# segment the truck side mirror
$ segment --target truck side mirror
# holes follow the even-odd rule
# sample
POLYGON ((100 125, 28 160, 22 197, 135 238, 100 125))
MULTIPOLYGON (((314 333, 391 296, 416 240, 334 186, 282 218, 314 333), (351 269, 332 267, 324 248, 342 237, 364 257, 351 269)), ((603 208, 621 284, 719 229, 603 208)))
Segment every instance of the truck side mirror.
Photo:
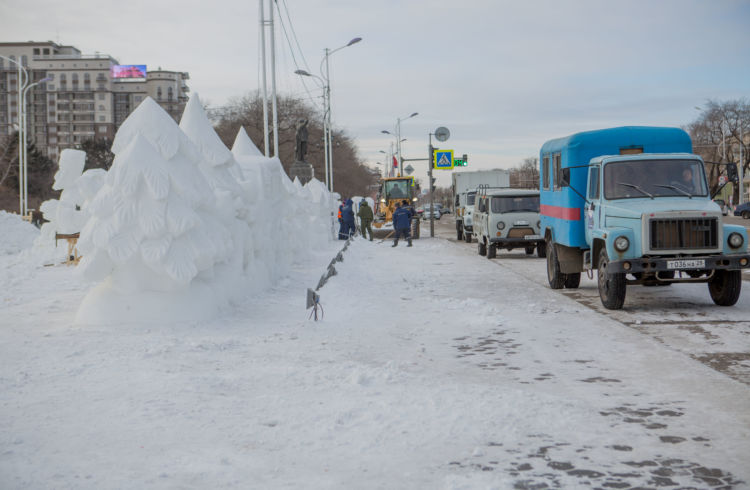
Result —
POLYGON ((566 187, 570 186, 570 169, 568 168, 564 168, 562 169, 561 178, 561 185, 562 187, 566 187))

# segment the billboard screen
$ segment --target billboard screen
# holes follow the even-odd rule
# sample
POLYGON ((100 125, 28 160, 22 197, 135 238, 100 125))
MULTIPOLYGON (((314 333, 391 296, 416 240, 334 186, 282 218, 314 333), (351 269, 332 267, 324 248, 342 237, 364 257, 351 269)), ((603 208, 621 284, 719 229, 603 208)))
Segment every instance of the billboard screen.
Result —
POLYGON ((146 79, 147 72, 146 65, 113 65, 110 70, 111 78, 123 80, 134 79, 141 80, 146 79))

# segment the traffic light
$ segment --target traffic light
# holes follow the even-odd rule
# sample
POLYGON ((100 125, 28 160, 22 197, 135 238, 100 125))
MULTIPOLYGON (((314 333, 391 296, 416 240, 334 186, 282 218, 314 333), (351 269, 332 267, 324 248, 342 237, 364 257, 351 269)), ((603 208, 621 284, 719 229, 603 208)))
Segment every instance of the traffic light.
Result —
POLYGON ((436 179, 437 178, 433 177, 431 179, 431 187, 434 188, 435 183, 436 179))
POLYGON ((726 168, 728 180, 734 183, 738 183, 739 180, 737 167, 736 163, 728 163, 726 168))
POLYGON ((454 167, 456 167, 460 166, 464 167, 468 165, 468 161, 467 154, 463 154, 463 156, 461 157, 454 157, 454 167))

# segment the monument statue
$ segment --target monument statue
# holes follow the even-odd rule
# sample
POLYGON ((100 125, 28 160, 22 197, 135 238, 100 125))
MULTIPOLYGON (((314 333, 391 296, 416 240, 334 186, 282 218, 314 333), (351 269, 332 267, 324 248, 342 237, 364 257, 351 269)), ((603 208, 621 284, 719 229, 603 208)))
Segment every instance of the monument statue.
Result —
POLYGON ((301 162, 305 162, 305 156, 307 152, 308 131, 307 127, 308 123, 308 119, 301 119, 297 122, 296 129, 296 144, 295 157, 296 161, 301 162))

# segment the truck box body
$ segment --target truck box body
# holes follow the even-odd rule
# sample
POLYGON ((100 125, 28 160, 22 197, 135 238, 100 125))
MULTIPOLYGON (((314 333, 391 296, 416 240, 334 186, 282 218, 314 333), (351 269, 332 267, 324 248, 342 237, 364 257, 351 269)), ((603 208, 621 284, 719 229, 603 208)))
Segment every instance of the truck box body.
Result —
POLYGON ((692 153, 692 144, 689 135, 679 128, 628 126, 622 127, 577 133, 567 137, 550 140, 543 145, 540 154, 540 211, 543 229, 555 229, 554 241, 565 246, 587 248, 585 236, 584 201, 575 191, 585 195, 587 187, 588 164, 592 158, 605 155, 617 155, 635 153, 692 153), (570 169, 570 187, 560 186, 560 175, 555 173, 555 158, 560 158, 559 169, 570 169))

